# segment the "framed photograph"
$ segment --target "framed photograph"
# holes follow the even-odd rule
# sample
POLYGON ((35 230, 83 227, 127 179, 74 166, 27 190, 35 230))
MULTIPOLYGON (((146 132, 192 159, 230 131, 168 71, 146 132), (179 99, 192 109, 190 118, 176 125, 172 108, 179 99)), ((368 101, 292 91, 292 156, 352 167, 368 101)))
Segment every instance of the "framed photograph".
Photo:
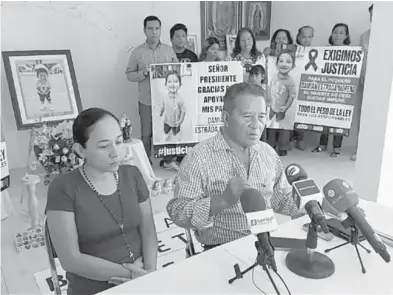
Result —
POLYGON ((199 53, 197 41, 197 36, 194 34, 188 34, 187 36, 187 40, 188 42, 186 46, 185 47, 190 50, 194 52, 198 57, 199 55, 199 53))
POLYGON ((201 43, 203 43, 208 37, 213 36, 219 40, 220 44, 220 50, 226 50, 226 35, 236 35, 241 26, 241 2, 237 1, 201 1, 201 43))
POLYGON ((235 46, 235 43, 237 35, 235 34, 233 35, 226 35, 226 39, 227 55, 230 56, 231 56, 232 53, 235 46))
POLYGON ((242 27, 249 27, 254 33, 256 40, 269 40, 270 38, 271 11, 271 1, 242 1, 242 27))
POLYGON ((74 120, 82 109, 81 100, 70 50, 41 50, 39 51, 3 51, 2 55, 8 84, 16 122, 18 130, 29 129, 38 124, 36 123, 56 123, 65 120, 74 120))

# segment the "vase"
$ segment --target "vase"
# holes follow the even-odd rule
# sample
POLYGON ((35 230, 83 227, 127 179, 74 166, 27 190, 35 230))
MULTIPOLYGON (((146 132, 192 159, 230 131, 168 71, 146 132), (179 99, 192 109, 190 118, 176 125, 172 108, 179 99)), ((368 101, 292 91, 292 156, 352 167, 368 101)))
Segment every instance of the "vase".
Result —
POLYGON ((123 128, 122 133, 123 131, 123 138, 126 143, 130 142, 132 141, 131 137, 132 127, 131 125, 127 125, 123 128))
POLYGON ((27 174, 22 178, 22 182, 25 186, 28 194, 27 207, 30 218, 30 222, 31 224, 30 228, 35 229, 39 227, 40 226, 39 219, 38 204, 38 200, 36 196, 36 184, 40 182, 40 178, 37 175, 27 174))

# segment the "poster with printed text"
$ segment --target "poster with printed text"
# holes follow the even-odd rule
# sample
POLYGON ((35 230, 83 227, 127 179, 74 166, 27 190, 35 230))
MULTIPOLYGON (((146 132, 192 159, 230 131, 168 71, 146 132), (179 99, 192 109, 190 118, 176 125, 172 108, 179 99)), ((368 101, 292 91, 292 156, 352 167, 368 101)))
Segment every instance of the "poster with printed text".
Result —
POLYGON ((0 164, 1 172, 0 176, 1 180, 1 191, 9 187, 9 168, 7 156, 7 152, 6 143, 5 141, 1 141, 0 144, 0 164))
POLYGON ((360 47, 352 46, 343 46, 341 47, 299 47, 294 54, 290 55, 286 51, 282 51, 275 57, 269 57, 268 66, 268 90, 271 107, 269 115, 272 120, 270 128, 293 130, 307 130, 349 136, 355 105, 360 95, 358 86, 363 60, 363 53, 360 47))
POLYGON ((152 64, 150 70, 152 107, 153 141, 155 157, 159 158, 171 155, 186 155, 188 150, 198 143, 216 134, 222 125, 221 115, 223 106, 223 98, 228 87, 236 83, 243 82, 243 70, 240 62, 226 62, 208 63, 203 62, 199 63, 152 64))

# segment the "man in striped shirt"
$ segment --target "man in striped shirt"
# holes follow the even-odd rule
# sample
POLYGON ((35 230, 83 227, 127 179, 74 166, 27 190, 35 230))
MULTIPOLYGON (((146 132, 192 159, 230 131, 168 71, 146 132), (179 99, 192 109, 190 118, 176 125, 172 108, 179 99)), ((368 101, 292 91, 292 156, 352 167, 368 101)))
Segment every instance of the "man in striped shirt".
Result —
POLYGON ((184 159, 177 176, 174 197, 167 205, 168 214, 175 224, 181 227, 194 230, 196 239, 204 246, 205 250, 232 241, 250 234, 249 228, 245 214, 239 201, 241 194, 245 188, 251 187, 257 189, 263 196, 267 205, 277 213, 289 215, 294 219, 303 215, 298 209, 292 197, 292 188, 287 181, 282 163, 278 155, 268 144, 259 141, 266 124, 266 108, 263 91, 260 86, 247 83, 240 83, 232 86, 228 89, 224 97, 224 110, 222 114, 224 125, 216 135, 200 143, 191 150, 184 159))

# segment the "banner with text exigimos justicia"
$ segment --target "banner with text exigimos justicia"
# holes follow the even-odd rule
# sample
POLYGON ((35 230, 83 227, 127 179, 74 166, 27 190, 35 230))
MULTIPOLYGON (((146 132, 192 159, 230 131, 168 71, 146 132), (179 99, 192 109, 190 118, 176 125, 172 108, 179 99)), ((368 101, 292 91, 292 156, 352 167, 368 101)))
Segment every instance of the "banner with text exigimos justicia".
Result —
POLYGON ((329 47, 306 47, 296 46, 290 50, 281 49, 268 59, 268 91, 271 104, 269 128, 287 129, 310 130, 318 132, 327 131, 334 134, 349 135, 353 115, 354 107, 359 96, 358 86, 363 60, 363 53, 360 47, 351 46, 329 47), (291 55, 296 58, 293 61, 291 55))
POLYGON ((229 62, 211 62, 189 63, 155 64, 150 66, 150 75, 152 106, 153 143, 155 156, 159 158, 170 155, 185 155, 191 147, 215 134, 222 125, 221 116, 224 96, 228 87, 234 84, 243 82, 243 69, 241 63, 237 61, 229 62))
POLYGON ((330 133, 348 136, 350 131, 355 106, 359 101, 360 94, 358 85, 363 61, 363 54, 361 47, 349 46, 343 47, 328 47, 306 48, 303 57, 303 62, 299 65, 304 69, 300 78, 296 117, 295 120, 295 129, 304 130, 310 130, 321 132, 325 129, 330 133))

